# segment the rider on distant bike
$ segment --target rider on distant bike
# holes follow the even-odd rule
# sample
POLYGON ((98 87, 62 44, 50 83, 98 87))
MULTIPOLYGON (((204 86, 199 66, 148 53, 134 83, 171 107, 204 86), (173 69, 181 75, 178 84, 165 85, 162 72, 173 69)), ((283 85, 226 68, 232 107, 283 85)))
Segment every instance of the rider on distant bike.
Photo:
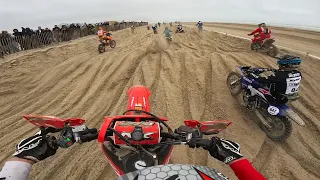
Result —
POLYGON ((152 28, 155 34, 157 31, 157 25, 153 25, 152 28))
POLYGON ((253 42, 254 43, 255 43, 261 47, 263 45, 263 41, 268 38, 271 38, 271 32, 270 28, 267 27, 265 23, 260 23, 262 24, 259 24, 257 29, 251 33, 247 35, 249 36, 253 35, 257 33, 258 33, 258 35, 254 37, 253 42))
POLYGON ((275 69, 257 68, 252 71, 249 75, 252 79, 253 78, 263 86, 269 88, 271 95, 275 98, 273 102, 283 102, 281 103, 287 102, 288 99, 293 100, 299 98, 298 93, 302 76, 301 72, 296 68, 301 64, 295 62, 298 57, 286 55, 278 59, 288 61, 288 63, 284 65, 279 63, 278 60, 279 69, 275 69))
POLYGON ((165 37, 169 39, 171 39, 171 35, 172 31, 167 27, 165 27, 165 29, 163 33, 164 35, 165 33, 165 37))
POLYGON ((179 24, 177 28, 178 33, 179 32, 182 32, 183 30, 183 28, 181 24, 179 24))
MULTIPOLYGON (((23 140, 16 146, 16 150, 12 158, 6 161, 6 162, 0 173, 0 179, 13 180, 24 180, 28 179, 29 174, 32 169, 32 165, 51 156, 55 154, 58 148, 59 147, 54 147, 47 142, 49 142, 45 135, 40 134, 42 133, 38 133, 35 135, 23 140)), ((211 156, 229 165, 236 175, 240 180, 265 180, 266 178, 262 175, 251 165, 249 161, 240 154, 240 146, 238 143, 216 137, 212 137, 210 145, 206 146, 201 146, 206 150, 208 150, 211 156)), ((188 144, 191 148, 200 147, 200 142, 196 141, 190 141, 188 144)), ((218 173, 217 179, 225 179, 227 178, 220 173, 218 173)), ((167 179, 166 177, 163 178, 167 179)))
POLYGON ((201 32, 202 32, 203 24, 200 20, 196 25, 198 27, 198 31, 201 32))
POLYGON ((102 40, 108 41, 109 39, 108 32, 107 31, 103 31, 105 30, 101 27, 99 27, 99 29, 97 33, 98 37, 101 43, 102 42, 104 41, 102 40))

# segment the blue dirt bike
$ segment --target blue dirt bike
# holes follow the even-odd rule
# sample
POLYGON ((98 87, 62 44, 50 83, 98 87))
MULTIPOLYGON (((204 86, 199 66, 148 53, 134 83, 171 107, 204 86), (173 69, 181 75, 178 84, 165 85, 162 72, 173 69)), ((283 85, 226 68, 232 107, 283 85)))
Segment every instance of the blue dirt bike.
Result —
POLYGON ((284 95, 272 93, 270 92, 269 87, 265 87, 263 86, 253 78, 247 76, 251 73, 252 75, 259 68, 252 68, 249 66, 244 67, 242 66, 238 66, 242 74, 231 72, 228 76, 227 80, 227 84, 232 95, 236 96, 243 92, 243 101, 248 110, 252 111, 259 119, 261 123, 261 128, 266 134, 269 138, 275 141, 283 141, 291 135, 292 131, 292 125, 291 120, 302 126, 306 123, 289 107, 286 104, 288 100, 284 95))

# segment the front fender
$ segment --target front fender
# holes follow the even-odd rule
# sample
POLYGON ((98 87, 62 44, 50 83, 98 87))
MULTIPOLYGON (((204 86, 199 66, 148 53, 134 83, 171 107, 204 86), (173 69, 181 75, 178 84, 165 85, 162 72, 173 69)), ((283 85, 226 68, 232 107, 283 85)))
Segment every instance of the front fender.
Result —
POLYGON ((286 105, 284 104, 280 104, 282 105, 279 105, 280 112, 279 112, 278 116, 285 116, 297 123, 298 125, 303 126, 305 125, 305 123, 301 117, 292 109, 286 105))

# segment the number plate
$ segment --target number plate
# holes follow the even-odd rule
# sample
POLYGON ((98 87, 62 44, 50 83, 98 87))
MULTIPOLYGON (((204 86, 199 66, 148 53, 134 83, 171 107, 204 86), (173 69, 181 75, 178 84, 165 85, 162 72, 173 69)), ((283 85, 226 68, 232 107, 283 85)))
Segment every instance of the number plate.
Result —
POLYGON ((278 113, 280 112, 279 108, 278 108, 274 106, 269 106, 267 110, 268 110, 269 114, 274 115, 280 114, 278 113))

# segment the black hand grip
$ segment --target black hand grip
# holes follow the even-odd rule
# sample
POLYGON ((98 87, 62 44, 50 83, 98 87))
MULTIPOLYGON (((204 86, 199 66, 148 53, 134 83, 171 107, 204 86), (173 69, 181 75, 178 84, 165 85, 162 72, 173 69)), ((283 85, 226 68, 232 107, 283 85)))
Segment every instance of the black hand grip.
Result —
POLYGON ((197 142, 196 141, 196 145, 202 147, 202 148, 207 150, 214 144, 212 140, 207 139, 203 139, 201 140, 197 142))
POLYGON ((98 138, 98 134, 96 133, 92 133, 94 134, 87 134, 80 137, 81 141, 84 142, 89 142, 98 138))
POLYGON ((95 128, 88 129, 90 128, 87 129, 83 131, 82 130, 82 134, 96 134, 98 130, 95 128))
POLYGON ((186 144, 190 145, 188 146, 192 148, 196 148, 203 147, 201 148, 208 150, 213 144, 214 146, 214 142, 212 140, 206 139, 192 139, 186 144))

